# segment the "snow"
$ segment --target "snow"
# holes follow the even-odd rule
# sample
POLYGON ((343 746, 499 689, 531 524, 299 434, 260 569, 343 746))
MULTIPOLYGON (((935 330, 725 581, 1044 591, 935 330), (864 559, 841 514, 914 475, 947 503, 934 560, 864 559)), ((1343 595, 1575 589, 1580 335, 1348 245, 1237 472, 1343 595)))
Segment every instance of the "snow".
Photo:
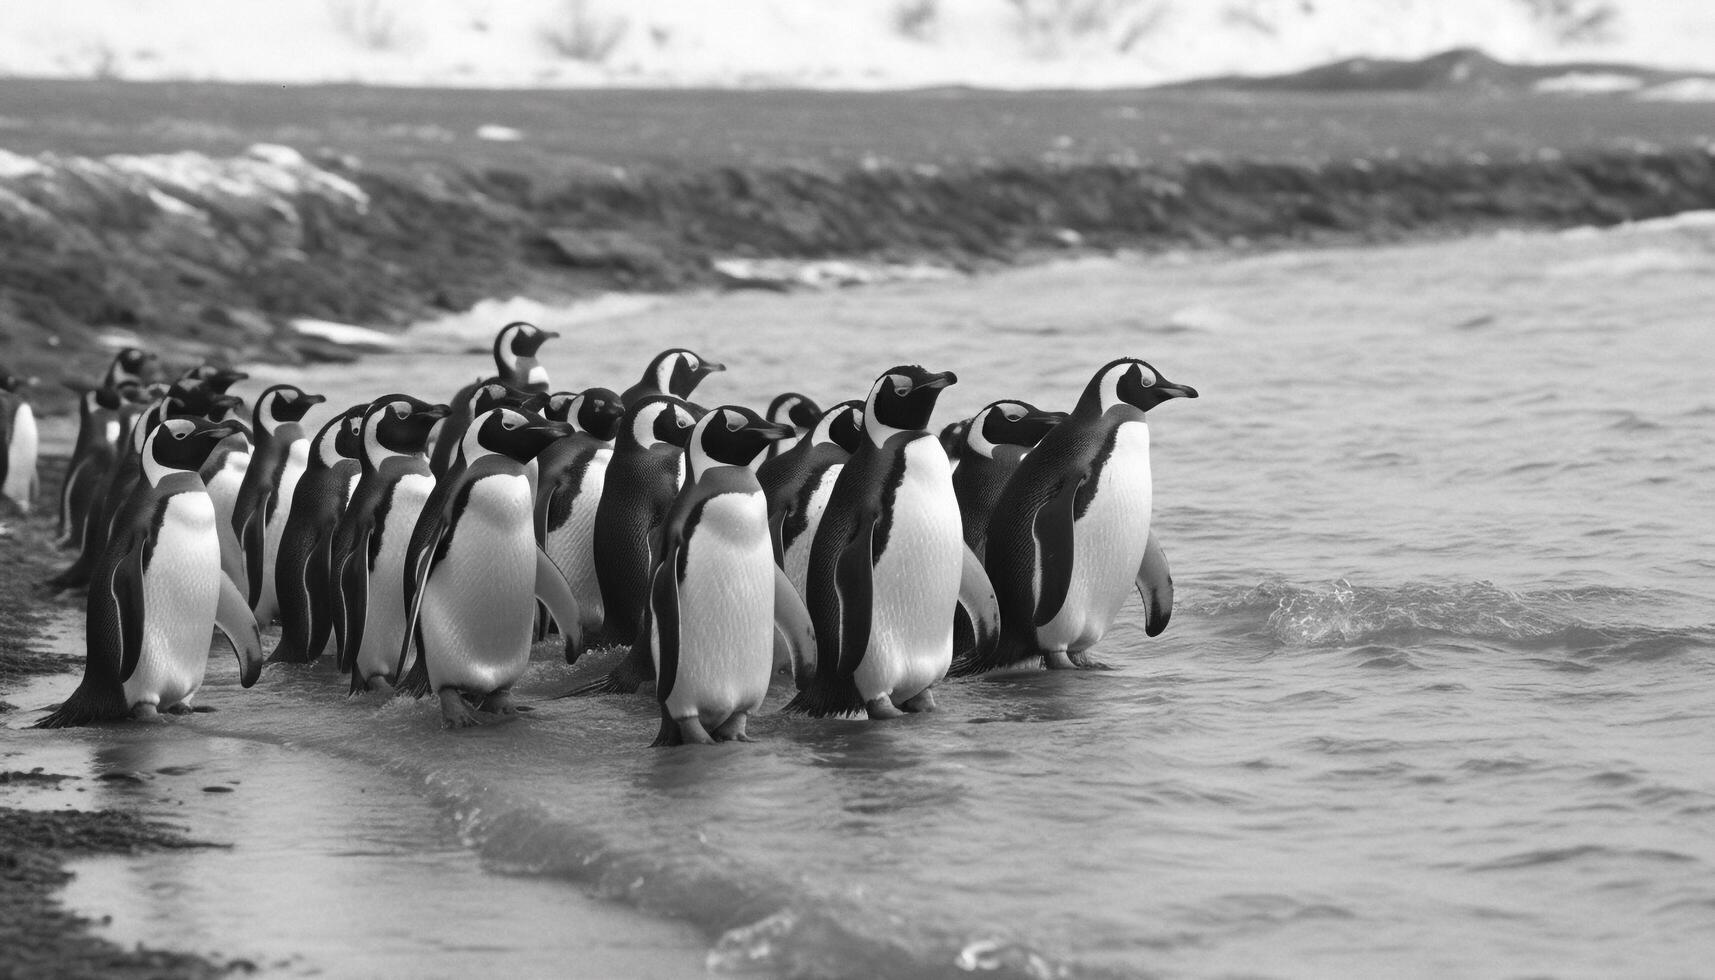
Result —
MULTIPOLYGON (((1574 60, 1614 61, 1715 71, 1715 4, 1705 0, 1129 0, 402 0, 0 0, 0 75, 512 87, 627 85, 806 86, 864 88, 959 84, 1014 88, 1140 85, 1218 74, 1283 72, 1347 57, 1414 58, 1459 46, 1476 46, 1504 60, 1537 63, 1574 60), (1584 15, 1605 9, 1614 16, 1579 31, 1584 15)), ((1705 89, 1668 87, 1658 97, 1708 97, 1705 89)))

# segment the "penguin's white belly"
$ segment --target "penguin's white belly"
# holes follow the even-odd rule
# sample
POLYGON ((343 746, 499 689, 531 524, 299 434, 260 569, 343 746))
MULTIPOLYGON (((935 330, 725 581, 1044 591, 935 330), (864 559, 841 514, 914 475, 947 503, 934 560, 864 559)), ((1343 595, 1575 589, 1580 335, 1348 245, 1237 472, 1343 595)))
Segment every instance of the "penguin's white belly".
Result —
POLYGON ((400 667, 399 656, 403 641, 405 612, 403 592, 404 558, 417 518, 434 485, 434 477, 412 473, 396 481, 386 511, 384 524, 373 531, 380 536, 380 548, 369 575, 367 601, 361 646, 355 662, 357 671, 365 678, 379 676, 393 678, 400 667))
POLYGON ((107 444, 117 450, 122 430, 121 423, 116 419, 108 419, 103 426, 104 437, 107 444))
POLYGON ((802 598, 807 594, 808 569, 813 541, 839 473, 843 470, 845 464, 835 464, 825 470, 810 493, 804 511, 807 523, 805 528, 784 552, 784 569, 788 579, 802 598))
POLYGON ((220 469, 207 482, 208 493, 214 504, 216 517, 224 526, 230 527, 237 498, 252 455, 248 452, 234 451, 227 454, 220 469))
POLYGON ((1075 521, 1073 533, 1073 564, 1066 600, 1052 622, 1038 629, 1038 641, 1043 650, 1081 652, 1097 643, 1112 623, 1133 588, 1146 546, 1151 522, 1152 484, 1149 460, 1149 432, 1144 422, 1126 422, 1119 427, 1111 456, 1101 470, 1097 489, 1084 515, 1075 521))
POLYGON ((870 641, 854 677, 865 702, 887 694, 897 703, 914 697, 943 677, 951 664, 953 615, 958 598, 963 563, 960 513, 952 486, 950 465, 936 438, 919 438, 907 446, 905 474, 895 496, 890 531, 885 549, 873 570, 870 641))
POLYGON ((38 433, 32 410, 28 404, 20 402, 17 406, 12 422, 9 442, 7 447, 8 467, 4 487, 0 489, 0 493, 17 503, 23 513, 30 513, 37 484, 38 433))
POLYGON ((221 570, 214 508, 207 493, 187 492, 170 497, 143 580, 142 639, 137 666, 122 686, 128 707, 147 702, 163 708, 188 701, 199 690, 205 674, 219 594, 221 570))
POLYGON ((294 440, 289 449, 287 461, 275 490, 271 517, 267 511, 256 515, 255 519, 265 521, 264 532, 263 576, 256 613, 259 626, 265 628, 273 621, 278 609, 276 568, 282 537, 295 494, 295 489, 307 466, 309 447, 308 439, 294 440))
POLYGON ((595 518, 605 483, 606 470, 612 454, 610 449, 601 449, 592 455, 582 475, 582 480, 565 523, 560 527, 549 532, 544 549, 565 577, 577 601, 586 629, 598 627, 605 617, 596 570, 594 547, 595 518))
POLYGON ((720 494, 707 501, 686 548, 685 576, 679 587, 679 644, 677 668, 666 704, 669 714, 677 719, 698 715, 705 725, 720 725, 738 711, 755 713, 762 705, 771 677, 773 654, 773 592, 775 572, 764 495, 757 492, 720 494))
POLYGON ((525 671, 529 658, 533 620, 536 561, 532 502, 526 475, 485 476, 472 486, 463 512, 457 516, 446 556, 432 571, 425 590, 420 622, 429 678, 433 690, 451 687, 478 695, 509 688, 525 671))

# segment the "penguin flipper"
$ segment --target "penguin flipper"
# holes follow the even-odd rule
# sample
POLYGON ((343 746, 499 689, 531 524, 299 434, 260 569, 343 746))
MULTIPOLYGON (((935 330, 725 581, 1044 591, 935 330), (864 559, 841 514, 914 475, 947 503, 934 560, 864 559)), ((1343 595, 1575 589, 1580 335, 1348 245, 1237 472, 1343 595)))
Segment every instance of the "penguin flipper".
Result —
MULTIPOLYGON (((424 507, 413 530, 404 561, 406 612, 400 649, 393 677, 406 678, 406 665, 414 648, 418 648, 419 656, 417 663, 424 665, 423 680, 426 685, 426 651, 421 649, 419 620, 429 578, 450 523, 442 518, 439 507, 430 508, 435 501, 431 500, 424 507)), ((416 673, 416 664, 411 671, 416 673)))
POLYGON ((775 569, 774 620, 775 674, 790 671, 798 690, 804 690, 814 675, 817 663, 817 648, 813 623, 804 601, 778 564, 775 569))
POLYGON ((539 545, 535 550, 536 567, 534 593, 549 610, 565 640, 566 663, 574 663, 585 652, 580 607, 564 575, 539 545))
POLYGON ((49 715, 31 726, 46 729, 72 727, 125 718, 129 710, 122 683, 137 667, 142 641, 144 552, 147 539, 141 534, 134 534, 125 543, 124 557, 98 565, 88 605, 86 635, 86 660, 84 676, 74 693, 49 715))
POLYGON ((645 636, 653 641, 657 683, 656 696, 663 709, 663 718, 667 717, 666 703, 675 685, 679 657, 680 633, 677 548, 673 553, 657 565, 651 586, 650 613, 645 623, 645 636))
POLYGON ((143 576, 150 542, 140 535, 135 535, 125 546, 124 556, 106 569, 98 569, 98 576, 106 581, 92 581, 92 589, 104 587, 111 593, 120 646, 116 681, 121 684, 131 677, 140 660, 145 602, 143 576))
POLYGON ((222 575, 214 625, 224 634, 234 650, 239 662, 241 687, 246 688, 253 686, 259 677, 265 659, 259 628, 247 598, 229 577, 222 575))
POLYGON ((235 531, 245 563, 247 579, 247 598, 253 610, 260 600, 264 576, 265 536, 264 518, 272 495, 269 490, 259 490, 248 509, 244 508, 242 495, 239 508, 235 509, 234 520, 235 531))
POLYGON ((866 515, 839 556, 835 574, 835 582, 839 595, 840 617, 840 643, 833 666, 842 677, 850 677, 856 670, 868 646, 872 624, 875 515, 866 515))
POLYGON ((242 595, 249 597, 251 589, 246 558, 237 535, 231 526, 217 520, 215 524, 220 550, 220 558, 223 571, 239 588, 242 595))
POLYGON ((1138 593, 1146 610, 1145 630, 1147 636, 1155 637, 1165 630, 1171 616, 1174 598, 1174 587, 1169 567, 1163 550, 1152 528, 1148 536, 1146 548, 1135 582, 1138 593))
POLYGON ((361 647, 367 611, 368 587, 368 555, 370 547, 371 527, 359 528, 353 546, 336 565, 336 578, 342 598, 343 640, 339 650, 339 668, 343 671, 353 671, 358 653, 361 647))
POLYGON ((1069 474, 1062 482, 1058 492, 1044 503, 1034 516, 1033 527, 1040 573, 1037 601, 1033 621, 1036 628, 1050 623, 1060 611, 1068 594, 1075 555, 1073 539, 1077 493, 1086 479, 1082 475, 1075 477, 1069 474))
POLYGON ((954 650, 955 659, 969 658, 985 661, 992 657, 1000 637, 1000 614, 995 590, 981 561, 968 545, 964 550, 958 606, 969 620, 974 638, 973 644, 967 651, 954 650))

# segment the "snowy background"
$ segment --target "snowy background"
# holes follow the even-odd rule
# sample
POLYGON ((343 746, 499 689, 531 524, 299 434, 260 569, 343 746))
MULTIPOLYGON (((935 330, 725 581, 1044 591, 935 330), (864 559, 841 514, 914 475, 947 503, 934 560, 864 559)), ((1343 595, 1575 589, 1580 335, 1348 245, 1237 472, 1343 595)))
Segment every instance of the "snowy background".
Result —
POLYGON ((0 0, 0 76, 364 83, 485 87, 556 86, 800 86, 862 88, 963 84, 1009 88, 1129 86, 1229 73, 1266 74, 1354 56, 1414 58, 1455 47, 1477 47, 1500 59, 1519 62, 1622 61, 1682 69, 1715 70, 1715 0, 826 0, 0 0))

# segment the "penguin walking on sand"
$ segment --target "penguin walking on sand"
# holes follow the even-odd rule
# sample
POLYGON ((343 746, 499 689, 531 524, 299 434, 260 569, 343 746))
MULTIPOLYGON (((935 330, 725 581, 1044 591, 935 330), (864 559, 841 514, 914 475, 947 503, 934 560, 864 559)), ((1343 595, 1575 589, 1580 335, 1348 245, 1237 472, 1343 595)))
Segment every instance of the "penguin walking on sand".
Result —
POLYGON ((761 708, 776 668, 776 647, 783 646, 791 662, 814 663, 814 631, 800 598, 773 559, 765 498, 754 468, 769 443, 793 435, 794 426, 769 422, 747 409, 727 405, 710 411, 699 420, 688 445, 689 479, 675 501, 663 531, 660 555, 651 576, 649 630, 662 722, 654 746, 733 740, 748 741, 747 718, 761 708))
POLYGON ((959 503, 965 542, 977 556, 982 556, 990 517, 1005 485, 1024 457, 1057 424, 1067 418, 1066 413, 1043 411, 1025 402, 1007 399, 988 404, 968 421, 964 434, 964 442, 953 477, 954 490, 959 503))
POLYGON ((550 397, 545 415, 551 420, 566 422, 574 431, 555 440, 535 457, 539 472, 534 518, 537 540, 567 580, 578 603, 586 642, 593 642, 605 619, 596 565, 595 539, 596 517, 624 410, 617 394, 605 388, 590 388, 578 394, 562 393, 550 397))
POLYGON ((764 416, 771 423, 789 425, 793 431, 792 435, 771 443, 766 448, 763 459, 771 460, 788 451, 798 444, 804 435, 813 429, 823 413, 815 401, 798 392, 785 392, 776 396, 770 403, 764 416))
POLYGON ((1197 398, 1196 389, 1170 382, 1143 360, 1122 357, 1106 364, 1092 377, 1070 417, 1050 431, 1023 460, 998 499, 989 527, 985 558, 1002 610, 1002 641, 986 653, 979 651, 963 659, 953 670, 958 676, 1003 667, 1039 656, 1050 669, 1101 667, 1086 652, 1101 640, 1134 586, 1146 604, 1145 633, 1155 637, 1165 628, 1171 613, 1173 591, 1166 560, 1151 528, 1152 496, 1149 431, 1145 413, 1171 398, 1197 398))
POLYGON ((502 406, 478 415, 466 430, 460 451, 465 464, 447 478, 453 482, 439 509, 424 508, 405 558, 408 614, 398 659, 402 666, 416 647, 427 687, 439 697, 443 724, 457 729, 517 715, 510 691, 529 663, 534 600, 541 599, 562 627, 571 660, 581 647, 579 610, 563 576, 536 543, 532 517, 535 501, 523 466, 552 441, 569 433, 568 424, 502 406))
POLYGON ((36 383, 34 379, 13 375, 0 368, 0 449, 5 450, 0 457, 0 496, 10 499, 22 514, 30 514, 39 489, 38 466, 39 438, 35 418, 25 391, 36 383))
POLYGON ((953 373, 934 373, 913 365, 892 368, 876 380, 864 405, 864 439, 836 480, 812 546, 805 597, 815 626, 818 654, 813 677, 800 680, 800 693, 785 710, 822 716, 866 711, 872 719, 934 709, 931 687, 945 675, 952 660, 954 610, 964 605, 983 646, 992 642, 996 618, 992 591, 962 539, 949 461, 937 438, 925 430, 941 391, 957 381, 953 373))
POLYGON ((492 345, 492 355, 496 368, 496 374, 461 388, 453 397, 447 419, 440 425, 434 437, 434 447, 430 462, 432 470, 437 477, 446 472, 461 441, 463 432, 474 416, 482 412, 472 404, 478 387, 492 382, 525 392, 546 393, 550 388, 548 372, 537 357, 541 347, 549 340, 559 336, 557 332, 543 330, 525 321, 515 321, 504 326, 497 333, 492 345))
POLYGON ((260 635, 244 597, 220 568, 213 505, 196 471, 217 442, 237 430, 230 424, 175 416, 152 428, 142 448, 142 478, 131 495, 93 575, 87 608, 87 655, 83 679, 69 699, 35 727, 59 728, 130 717, 140 720, 157 720, 160 711, 185 712, 205 677, 212 629, 218 627, 232 644, 239 661, 242 687, 255 684, 263 662, 260 635))
POLYGON ((275 575, 281 539, 298 483, 308 465, 309 441, 300 422, 313 406, 326 400, 323 396, 309 394, 294 385, 276 385, 266 389, 256 402, 252 424, 255 445, 234 505, 232 526, 246 557, 248 597, 259 624, 265 627, 273 622, 278 608, 275 575))
POLYGON ((604 609, 604 637, 608 642, 632 646, 631 653, 602 680, 578 689, 575 694, 632 693, 654 676, 646 637, 639 637, 648 603, 649 578, 661 528, 685 478, 684 451, 700 413, 682 399, 669 395, 650 395, 629 406, 618 431, 595 518, 594 541, 597 579, 604 609))
POLYGON ((710 361, 691 351, 681 348, 671 348, 656 355, 648 365, 639 381, 621 393, 622 403, 628 408, 650 395, 671 395, 688 400, 700 383, 710 374, 725 371, 725 365, 710 361))
POLYGON ((332 546, 341 518, 362 474, 362 425, 368 402, 352 406, 322 426, 310 441, 305 467, 295 489, 281 529, 274 572, 281 638, 270 656, 270 662, 306 663, 321 657, 332 637, 340 598, 337 581, 331 575, 332 546))
POLYGON ((863 440, 863 403, 854 399, 834 406, 822 415, 808 436, 801 438, 792 449, 763 463, 758 469, 758 477, 768 501, 771 533, 777 561, 800 596, 806 592, 809 558, 814 536, 840 472, 863 440))
POLYGON ((393 394, 372 401, 363 416, 362 476, 341 518, 330 556, 330 574, 340 593, 336 631, 341 671, 350 671, 352 694, 375 690, 390 694, 403 666, 397 661, 405 633, 404 569, 406 552, 418 517, 436 485, 423 450, 431 428, 448 413, 446 405, 432 405, 407 395, 393 394))

